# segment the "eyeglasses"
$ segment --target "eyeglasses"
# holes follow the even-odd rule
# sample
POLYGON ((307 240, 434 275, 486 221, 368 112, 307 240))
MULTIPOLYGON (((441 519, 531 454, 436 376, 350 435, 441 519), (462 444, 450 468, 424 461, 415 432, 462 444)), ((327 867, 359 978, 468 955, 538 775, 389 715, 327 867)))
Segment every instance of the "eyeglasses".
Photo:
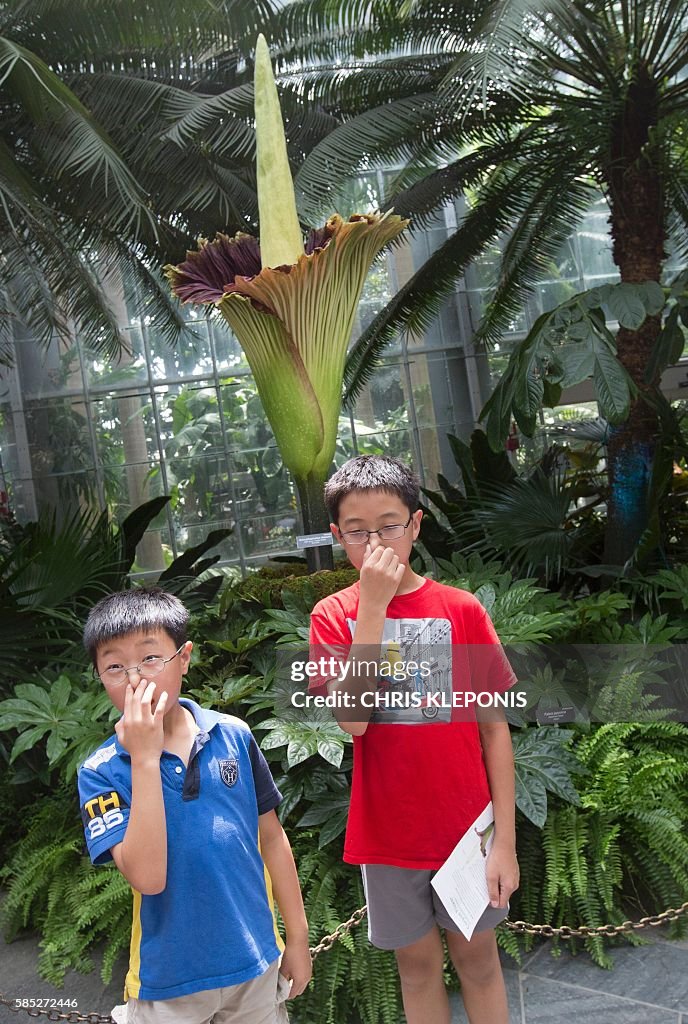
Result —
POLYGON ((140 664, 126 668, 114 664, 99 674, 94 667, 94 674, 105 683, 118 684, 128 680, 130 672, 135 671, 139 675, 148 678, 159 675, 168 663, 178 656, 186 644, 182 644, 175 654, 167 658, 154 655, 147 655, 140 664))
POLYGON ((368 543, 371 535, 375 534, 379 535, 382 540, 393 540, 401 538, 404 534, 410 523, 413 516, 411 515, 405 524, 395 524, 384 527, 378 530, 359 530, 343 532, 340 531, 340 536, 345 543, 355 546, 368 543))

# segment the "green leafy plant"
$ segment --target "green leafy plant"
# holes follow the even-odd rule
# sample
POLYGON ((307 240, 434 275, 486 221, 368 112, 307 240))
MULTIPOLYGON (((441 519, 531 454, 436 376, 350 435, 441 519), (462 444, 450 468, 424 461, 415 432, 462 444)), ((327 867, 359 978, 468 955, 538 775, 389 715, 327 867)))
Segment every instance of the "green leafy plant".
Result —
POLYGON ((84 843, 75 788, 71 787, 45 797, 32 809, 27 809, 28 829, 0 874, 8 893, 2 907, 2 924, 10 941, 21 929, 31 926, 41 933, 39 964, 40 974, 55 985, 63 984, 65 971, 71 968, 87 974, 95 966, 89 952, 96 944, 103 944, 102 978, 105 983, 110 982, 114 961, 128 945, 131 925, 131 890, 123 876, 113 867, 94 871, 87 857, 82 854, 84 843))
POLYGON ((11 750, 9 763, 13 764, 20 755, 42 744, 45 738, 45 754, 48 770, 59 766, 65 781, 74 781, 78 765, 112 732, 112 723, 117 714, 109 698, 96 679, 88 676, 74 681, 63 673, 52 682, 18 684, 14 690, 15 696, 0 702, 0 732, 10 731, 18 733, 11 750))
POLYGON ((515 771, 516 793, 516 805, 525 817, 542 829, 547 819, 547 791, 554 793, 569 804, 580 805, 580 797, 571 777, 586 774, 586 770, 570 748, 574 735, 570 730, 546 727, 521 729, 514 733, 512 739, 515 771))
POLYGON ((211 4, 200 10, 174 0, 152 0, 143 11, 134 0, 117 0, 113 5, 96 9, 85 1, 53 7, 29 0, 18 17, 14 6, 0 14, 0 63, 3 85, 2 163, 0 244, 5 258, 2 267, 3 315, 0 321, 0 364, 11 362, 16 327, 25 327, 33 338, 46 342, 56 334, 69 343, 77 333, 93 351, 118 358, 124 345, 120 319, 113 311, 113 286, 126 282, 138 316, 146 316, 168 343, 195 338, 162 284, 160 269, 167 258, 207 230, 207 217, 237 229, 257 214, 255 191, 246 156, 254 146, 246 102, 223 102, 228 149, 220 160, 211 154, 207 143, 185 147, 183 122, 170 133, 170 113, 181 122, 196 119, 201 82, 214 92, 230 83, 217 84, 217 54, 224 52, 234 70, 224 69, 239 92, 245 89, 236 65, 242 39, 271 17, 270 0, 252 0, 233 7, 231 14, 211 4))
POLYGON ((282 565, 268 565, 249 575, 224 591, 222 598, 221 612, 225 613, 231 605, 239 601, 260 604, 266 607, 279 608, 284 607, 283 594, 302 595, 311 608, 315 602, 344 587, 352 585, 358 578, 358 573, 351 567, 337 564, 334 570, 326 570, 316 573, 309 573, 305 562, 299 563, 290 562, 282 565))
MULTIPOLYGON (((81 509, 60 525, 55 515, 42 516, 37 522, 20 526, 0 520, 0 535, 4 538, 0 547, 0 657, 5 669, 2 679, 6 694, 17 681, 32 680, 38 670, 52 666, 81 669, 85 663, 85 655, 81 647, 82 626, 89 609, 105 594, 124 588, 135 559, 136 549, 146 529, 169 501, 167 496, 153 499, 136 509, 118 526, 107 513, 81 509)), ((206 573, 220 556, 202 557, 231 531, 219 530, 211 533, 205 541, 181 554, 159 577, 158 584, 176 593, 182 593, 191 610, 204 606, 215 597, 223 582, 223 576, 206 573)))
POLYGON ((439 559, 440 578, 446 584, 470 591, 478 598, 488 613, 503 644, 511 644, 559 639, 569 629, 571 621, 570 610, 559 595, 540 587, 535 579, 515 579, 512 572, 496 561, 484 563, 477 554, 468 558, 454 551, 451 560, 439 559))
POLYGON ((44 516, 37 522, 7 529, 0 524, 0 530, 5 536, 3 556, 0 561, 0 655, 7 671, 4 679, 29 679, 37 667, 59 662, 71 664, 83 663, 83 656, 79 654, 81 623, 88 609, 107 592, 121 587, 133 562, 136 547, 148 525, 164 506, 166 499, 155 499, 133 512, 119 527, 111 523, 107 514, 80 510, 60 526, 55 516, 44 516))
MULTIPOLYGON (((458 279, 482 256, 488 292, 476 340, 502 343, 521 317, 525 301, 560 257, 567 238, 601 194, 609 208, 608 240, 618 279, 605 295, 620 323, 614 337, 601 317, 569 315, 570 348, 550 381, 535 370, 519 374, 517 406, 531 423, 533 408, 563 381, 583 372, 594 379, 601 400, 616 423, 607 447, 610 479, 604 562, 625 565, 646 528, 658 422, 652 403, 662 364, 678 352, 678 342, 661 337, 660 298, 672 236, 680 252, 687 222, 683 81, 688 59, 683 46, 683 11, 679 3, 645 0, 642 18, 632 0, 571 4, 555 0, 539 5, 488 0, 479 7, 422 3, 399 5, 319 2, 296 0, 283 8, 279 21, 284 52, 292 62, 296 52, 309 66, 302 91, 310 103, 342 118, 305 159, 297 178, 306 217, 343 195, 347 182, 363 171, 402 165, 386 178, 384 206, 426 224, 456 201, 456 225, 356 341, 349 359, 348 392, 356 396, 384 346, 401 333, 420 334, 439 313, 458 279)), ((495 399, 490 412, 505 437, 509 402, 495 399)), ((685 321, 685 307, 673 319, 685 321)), ((526 369, 533 347, 521 361, 526 369)), ((589 309, 600 309, 599 294, 589 309)))
MULTIPOLYGON (((522 886, 514 898, 514 913, 523 919, 561 924, 599 926, 681 905, 688 890, 688 801, 685 780, 688 775, 688 729, 680 723, 658 722, 646 724, 625 723, 604 725, 577 737, 572 751, 586 772, 578 803, 553 804, 541 832, 528 822, 520 822, 517 832, 522 886)), ((612 967, 603 936, 588 937, 583 944, 599 966, 612 967)), ((675 935, 685 931, 685 923, 672 926, 675 935)), ((629 934, 626 941, 641 942, 639 938, 629 934)))
MULTIPOLYGON (((607 317, 634 332, 643 325, 647 317, 656 317, 665 307, 665 293, 657 282, 648 281, 641 284, 627 283, 603 285, 575 295, 538 318, 525 339, 514 347, 507 369, 481 413, 481 419, 486 419, 487 438, 496 451, 503 447, 513 416, 524 433, 530 437, 534 433, 537 414, 543 404, 556 405, 563 389, 592 377, 601 414, 612 424, 618 424, 627 418, 635 391, 632 380, 616 356, 616 340, 607 326, 607 317)), ((684 338, 672 316, 672 327, 662 337, 669 359, 676 362, 683 350, 684 338), (672 351, 680 344, 677 355, 672 351)), ((662 359, 662 365, 654 366, 651 380, 669 364, 662 359)))
MULTIPOLYGON (((296 1023, 308 1024, 313 1021, 335 1024, 358 1018, 364 1024, 398 1024, 402 1010, 397 970, 393 953, 377 950, 368 943, 365 922, 353 930, 315 960, 313 981, 307 990, 289 1009, 296 1023)), ((311 944, 318 942, 323 934, 329 934, 365 903, 360 871, 342 862, 340 846, 333 845, 324 850, 318 847, 316 831, 306 828, 291 836, 308 919, 311 944)))
POLYGON ((519 474, 504 451, 496 453, 491 450, 487 436, 482 430, 475 430, 468 444, 450 434, 448 438, 460 477, 460 486, 439 475, 439 490, 423 490, 425 494, 442 515, 442 522, 430 509, 426 510, 421 529, 421 541, 435 559, 446 559, 447 553, 474 551, 486 560, 495 559, 504 562, 519 574, 535 574, 547 584, 567 584, 567 576, 575 578, 576 570, 601 551, 603 522, 599 514, 599 506, 605 493, 604 481, 588 467, 589 460, 582 460, 577 441, 575 450, 557 443, 549 446, 536 463, 519 474))

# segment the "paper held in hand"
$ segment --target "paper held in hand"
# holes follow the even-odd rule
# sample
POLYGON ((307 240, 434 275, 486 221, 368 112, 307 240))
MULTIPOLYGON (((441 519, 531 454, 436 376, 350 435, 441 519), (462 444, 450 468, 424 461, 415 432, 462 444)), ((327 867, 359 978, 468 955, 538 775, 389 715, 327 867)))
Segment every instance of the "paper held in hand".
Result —
POLYGON ((486 878, 486 860, 492 846, 494 835, 494 819, 493 806, 491 800, 459 841, 447 860, 433 877, 431 883, 450 915, 466 938, 470 939, 477 923, 489 904, 489 896, 486 878))

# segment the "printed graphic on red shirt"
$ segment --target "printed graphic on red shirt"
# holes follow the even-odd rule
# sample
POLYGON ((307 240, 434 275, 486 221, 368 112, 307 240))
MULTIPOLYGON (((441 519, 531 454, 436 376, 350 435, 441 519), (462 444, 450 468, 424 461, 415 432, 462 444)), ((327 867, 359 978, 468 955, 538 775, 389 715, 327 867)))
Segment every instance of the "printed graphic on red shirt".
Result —
MULTIPOLYGON (((453 684, 451 638, 451 622, 445 618, 385 618, 382 637, 378 691, 383 691, 390 699, 380 703, 373 712, 369 722, 384 724, 426 724, 430 722, 451 721, 452 708, 451 699, 453 684), (399 696, 398 703, 391 699, 394 694, 399 696), (407 698, 415 694, 413 703, 407 698)), ((355 630, 355 620, 346 619, 352 637, 355 630)))

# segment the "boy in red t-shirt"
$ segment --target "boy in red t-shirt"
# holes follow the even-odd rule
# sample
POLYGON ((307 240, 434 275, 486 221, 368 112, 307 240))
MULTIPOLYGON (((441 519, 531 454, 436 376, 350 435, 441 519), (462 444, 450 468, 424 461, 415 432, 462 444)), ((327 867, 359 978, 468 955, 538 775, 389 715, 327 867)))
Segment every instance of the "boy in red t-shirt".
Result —
POLYGON ((443 950, 439 927, 445 928, 449 953, 461 980, 463 998, 470 1024, 508 1024, 507 999, 493 927, 506 916, 509 896, 518 886, 515 834, 514 768, 509 727, 500 708, 476 715, 461 709, 457 694, 476 689, 475 682, 495 693, 506 689, 515 682, 487 613, 473 595, 417 575, 408 561, 420 528, 419 485, 411 471, 395 458, 361 455, 342 466, 326 484, 325 495, 333 533, 360 574, 360 582, 317 603, 311 618, 311 658, 337 652, 345 669, 338 676, 318 681, 340 701, 335 712, 341 728, 354 736, 354 767, 344 860, 361 865, 368 906, 370 940, 377 947, 395 950, 408 1024, 450 1024, 450 1010, 443 979, 443 950), (469 941, 462 935, 429 882, 491 798, 496 831, 486 867, 490 903, 469 941), (379 690, 388 700, 378 705, 370 700, 379 690), (395 671, 399 662, 407 662, 407 671, 395 671), (389 694, 401 693, 395 705, 389 694))

